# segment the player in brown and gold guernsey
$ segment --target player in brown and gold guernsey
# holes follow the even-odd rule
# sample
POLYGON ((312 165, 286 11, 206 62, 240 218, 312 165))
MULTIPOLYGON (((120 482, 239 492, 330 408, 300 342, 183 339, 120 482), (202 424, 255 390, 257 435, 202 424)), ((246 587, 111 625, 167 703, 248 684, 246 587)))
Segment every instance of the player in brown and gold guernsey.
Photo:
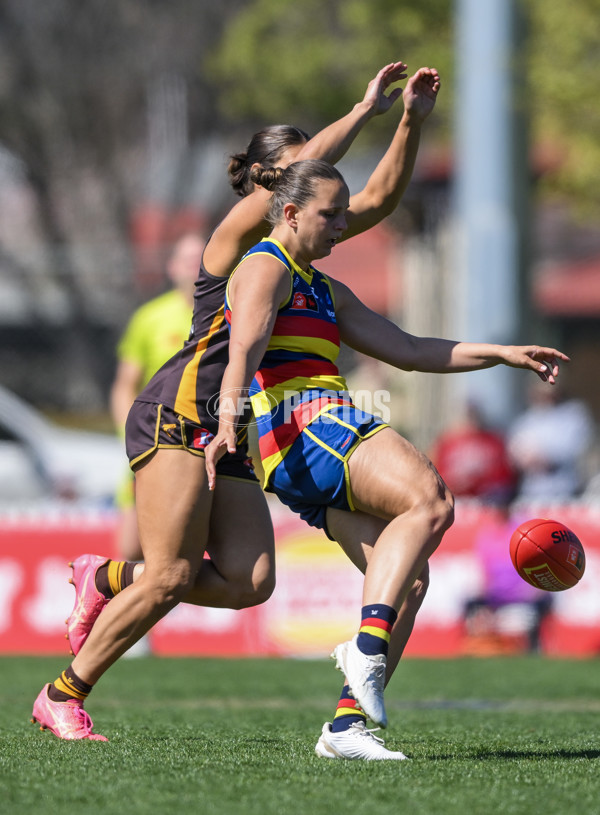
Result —
MULTIPOLYGON (((245 439, 239 439, 237 450, 220 460, 217 471, 220 487, 215 493, 208 490, 203 450, 217 428, 207 401, 218 395, 227 357, 227 330, 223 320, 224 291, 228 277, 243 254, 270 230, 266 216, 271 193, 250 181, 252 166, 286 166, 299 159, 323 158, 334 164, 346 151, 364 124, 373 116, 387 111, 402 93, 405 111, 387 150, 362 190, 351 198, 352 224, 344 239, 368 229, 395 210, 410 179, 418 148, 421 126, 433 108, 440 85, 436 70, 423 67, 407 80, 403 93, 398 87, 386 94, 391 84, 406 77, 404 62, 385 66, 369 84, 364 98, 350 113, 309 140, 299 129, 281 125, 261 131, 252 139, 246 152, 232 157, 229 168, 232 186, 242 197, 211 235, 205 248, 197 286, 192 338, 150 381, 129 412, 126 433, 128 455, 136 476, 136 500, 139 532, 145 563, 135 567, 92 555, 81 556, 72 566, 77 601, 68 622, 68 637, 76 658, 55 682, 44 686, 34 705, 33 718, 62 739, 104 739, 93 732, 91 720, 83 708, 84 700, 103 673, 179 601, 218 607, 241 608, 266 601, 274 587, 274 541, 268 507, 249 464, 245 439)), ((411 629, 427 581, 424 574, 408 597, 405 624, 399 625, 396 646, 399 656, 411 629)))

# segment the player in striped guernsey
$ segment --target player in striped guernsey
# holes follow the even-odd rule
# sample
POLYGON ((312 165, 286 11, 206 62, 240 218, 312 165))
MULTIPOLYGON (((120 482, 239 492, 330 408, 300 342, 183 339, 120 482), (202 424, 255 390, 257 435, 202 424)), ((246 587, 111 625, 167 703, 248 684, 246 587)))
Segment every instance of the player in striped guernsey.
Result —
POLYGON ((357 636, 336 648, 333 655, 347 679, 332 724, 326 723, 315 749, 320 757, 403 760, 404 754, 390 751, 365 726, 367 716, 381 727, 387 726, 383 689, 397 662, 397 653, 388 661, 388 651, 402 606, 453 519, 453 497, 434 467, 419 451, 382 421, 355 408, 335 365, 340 339, 354 349, 404 370, 446 373, 476 370, 503 364, 535 372, 544 381, 554 384, 560 360, 569 359, 557 349, 468 343, 412 336, 362 304, 346 286, 321 274, 311 262, 328 254, 351 226, 355 215, 348 189, 340 173, 325 161, 311 160, 293 163, 285 169, 256 170, 257 182, 273 190, 269 218, 274 227, 270 235, 245 255, 227 285, 226 312, 231 329, 229 362, 222 381, 222 402, 218 433, 205 452, 210 489, 215 489, 215 464, 224 453, 235 450, 237 425, 241 418, 237 400, 249 390, 257 420, 261 453, 265 466, 265 487, 312 525, 324 529, 365 573, 361 622, 357 636))
MULTIPOLYGON (((388 111, 403 91, 389 87, 406 76, 404 62, 386 65, 368 85, 364 99, 347 115, 310 140, 298 127, 274 126, 255 135, 246 152, 233 156, 229 166, 232 185, 242 198, 212 233, 204 250, 195 296, 192 335, 181 351, 160 369, 136 400, 127 420, 126 437, 128 456, 136 474, 136 500, 139 534, 146 564, 120 570, 112 560, 87 555, 72 564, 77 603, 68 621, 68 635, 75 658, 59 679, 43 688, 34 706, 34 718, 61 738, 92 738, 91 721, 81 706, 94 684, 117 659, 178 602, 221 607, 239 608, 265 602, 274 586, 273 532, 268 509, 248 460, 245 428, 241 428, 236 450, 219 463, 219 495, 209 493, 203 459, 205 447, 217 428, 209 400, 217 396, 227 359, 228 336, 222 307, 226 281, 241 256, 269 231, 266 215, 271 194, 250 178, 253 166, 285 166, 297 158, 319 156, 335 162, 344 154, 363 125, 374 116, 388 111)), ((356 201, 355 235, 368 228, 395 209, 410 179, 418 147, 421 125, 433 108, 440 82, 436 70, 423 67, 407 81, 403 94, 405 109, 391 144, 356 201)))

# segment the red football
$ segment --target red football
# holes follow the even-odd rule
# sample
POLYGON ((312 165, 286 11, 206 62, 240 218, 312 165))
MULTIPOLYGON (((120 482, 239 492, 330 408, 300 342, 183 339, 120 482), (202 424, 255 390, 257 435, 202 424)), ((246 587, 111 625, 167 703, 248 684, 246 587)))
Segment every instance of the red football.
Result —
POLYGON ((577 536, 564 524, 548 519, 534 519, 522 523, 512 534, 510 542, 510 555, 514 566, 518 573, 524 580, 537 588, 549 591, 563 591, 576 585, 584 574, 585 568, 585 555, 583 547, 577 536))

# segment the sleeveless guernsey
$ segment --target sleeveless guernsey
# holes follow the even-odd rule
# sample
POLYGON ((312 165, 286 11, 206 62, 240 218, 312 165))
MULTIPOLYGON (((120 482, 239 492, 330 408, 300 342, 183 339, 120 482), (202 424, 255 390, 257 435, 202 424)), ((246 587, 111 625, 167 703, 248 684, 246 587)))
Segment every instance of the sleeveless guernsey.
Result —
MULTIPOLYGON (((266 254, 276 258, 286 267, 290 276, 290 294, 279 310, 268 346, 250 387, 250 397, 257 424, 260 452, 267 486, 274 470, 283 459, 304 428, 323 413, 340 404, 350 404, 345 378, 341 377, 335 363, 340 349, 339 333, 336 321, 332 288, 327 276, 310 266, 307 272, 296 265, 283 246, 275 240, 267 238, 256 245, 244 256, 236 268, 250 257, 259 254, 266 254)), ((227 323, 231 323, 231 309, 226 292, 225 305, 225 316, 227 323)))
POLYGON ((228 361, 228 329, 224 317, 224 297, 228 278, 211 276, 206 270, 202 261, 195 286, 193 315, 190 336, 181 349, 161 367, 138 396, 137 401, 166 405, 178 414, 207 428, 210 432, 215 433, 219 424, 216 410, 222 377, 228 361))

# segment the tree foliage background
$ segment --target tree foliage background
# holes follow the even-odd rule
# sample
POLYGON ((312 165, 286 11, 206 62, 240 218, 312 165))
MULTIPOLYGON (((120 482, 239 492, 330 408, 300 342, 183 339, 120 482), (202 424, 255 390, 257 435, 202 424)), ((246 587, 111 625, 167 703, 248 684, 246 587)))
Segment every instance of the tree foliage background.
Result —
POLYGON ((289 0, 255 0, 246 5, 225 30, 223 39, 208 64, 227 91, 223 96, 222 114, 248 117, 249 121, 282 119, 299 110, 317 125, 348 109, 364 92, 366 78, 370 78, 384 63, 403 59, 412 71, 423 65, 435 66, 443 75, 445 88, 436 120, 439 124, 444 119, 438 114, 450 111, 446 89, 452 86, 452 6, 443 0, 430 0, 421 4, 400 3, 389 0, 330 0, 326 3, 310 0, 300 3, 289 0))
MULTIPOLYGON (((153 292, 136 288, 131 228, 135 211, 157 198, 166 210, 201 204, 214 219, 228 202, 225 172, 227 153, 244 145, 255 128, 274 121, 292 121, 312 131, 344 113, 363 95, 367 82, 384 63, 403 58, 411 70, 431 64, 443 74, 443 89, 424 138, 451 149, 454 111, 461 99, 454 83, 454 24, 457 2, 422 0, 418 4, 393 0, 173 0, 0 0, 0 295, 0 329, 11 328, 0 345, 0 361, 15 387, 36 378, 23 372, 18 351, 27 338, 43 350, 37 383, 70 404, 102 398, 111 372, 113 343, 133 305, 153 292), (63 362, 60 375, 50 369, 59 344, 63 362)), ((550 148, 555 161, 541 188, 544 195, 557 197, 590 222, 600 213, 599 107, 594 86, 600 39, 600 0, 574 0, 569 4, 550 4, 543 0, 518 0, 526 17, 526 66, 521 97, 529 115, 533 150, 550 148)), ((360 139, 386 140, 394 123, 382 116, 360 139)), ((486 93, 485 65, 481 65, 481 93, 486 93)))
MULTIPOLYGON (((422 65, 433 65, 442 73, 443 85, 433 124, 437 135, 450 143, 453 107, 460 104, 460 94, 454 84, 454 26, 457 4, 438 0, 425 0, 418 4, 384 0, 330 0, 325 4, 316 0, 256 0, 246 3, 224 32, 223 38, 207 64, 227 91, 222 97, 221 111, 225 117, 247 117, 249 121, 287 118, 298 109, 318 123, 346 109, 360 94, 365 78, 375 71, 382 62, 403 58, 413 70, 422 65)), ((593 82, 600 57, 600 0, 574 0, 569 4, 550 4, 544 0, 515 0, 525 25, 523 44, 527 53, 514 55, 526 72, 519 71, 520 102, 529 114, 533 148, 550 148, 557 161, 545 184, 546 190, 565 197, 579 213, 599 214, 600 189, 596 181, 600 167, 600 106, 593 82)), ((486 93, 485 65, 480 65, 482 94, 486 93)))
POLYGON ((532 144, 551 144, 558 158, 555 170, 547 176, 543 186, 545 190, 566 198, 574 209, 582 216, 597 219, 600 212, 600 186, 597 182, 600 172, 600 104, 594 85, 594 80, 600 60, 600 0, 578 0, 565 4, 548 3, 543 0, 523 0, 529 19, 529 66, 528 83, 531 102, 532 144))

